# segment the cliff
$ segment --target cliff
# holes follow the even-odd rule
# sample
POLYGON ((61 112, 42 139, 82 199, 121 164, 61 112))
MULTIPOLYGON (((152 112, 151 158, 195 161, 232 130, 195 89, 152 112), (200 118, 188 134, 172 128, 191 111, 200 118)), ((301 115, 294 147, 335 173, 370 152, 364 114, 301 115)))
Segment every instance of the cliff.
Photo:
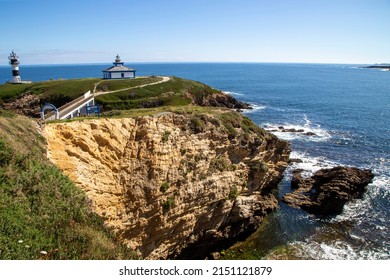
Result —
POLYGON ((225 110, 213 109, 213 113, 160 113, 153 116, 113 119, 86 120, 64 123, 56 123, 45 125, 44 131, 48 144, 48 157, 79 186, 85 191, 93 211, 105 218, 106 224, 114 230, 122 241, 148 259, 182 258, 196 258, 230 240, 234 240, 256 229, 266 215, 277 207, 277 200, 273 193, 286 166, 290 150, 287 143, 280 140, 256 126, 248 119, 239 114, 225 110))

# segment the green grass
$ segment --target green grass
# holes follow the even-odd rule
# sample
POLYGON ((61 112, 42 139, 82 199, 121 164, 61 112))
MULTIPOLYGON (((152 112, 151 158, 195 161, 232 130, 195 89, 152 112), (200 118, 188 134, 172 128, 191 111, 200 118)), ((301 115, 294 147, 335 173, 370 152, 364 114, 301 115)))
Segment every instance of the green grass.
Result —
POLYGON ((96 86, 96 91, 110 91, 119 90, 132 87, 138 86, 155 82, 161 81, 163 79, 160 77, 138 77, 140 78, 132 79, 127 79, 121 80, 123 79, 113 80, 104 80, 98 84, 97 88, 96 86))
POLYGON ((98 96, 96 99, 97 103, 101 104, 104 111, 113 110, 125 110, 143 108, 148 108, 166 106, 182 106, 189 105, 196 96, 212 94, 219 91, 199 82, 187 80, 175 77, 172 77, 170 81, 159 84, 148 86, 141 88, 127 90, 115 93, 98 96))
POLYGON ((5 102, 9 102, 23 94, 26 93, 38 95, 42 104, 48 102, 52 103, 56 106, 59 107, 82 95, 89 90, 93 90, 95 83, 99 82, 102 79, 93 78, 88 79, 60 80, 39 82, 28 84, 6 84, 0 85, 0 103, 5 102))
POLYGON ((103 224, 103 219, 91 212, 84 193, 79 189, 56 167, 49 162, 45 156, 44 140, 36 131, 31 121, 24 117, 0 118, 0 255, 0 259, 129 259, 136 258, 135 254, 117 241, 115 237, 103 224), (48 254, 41 254, 42 250, 48 254))

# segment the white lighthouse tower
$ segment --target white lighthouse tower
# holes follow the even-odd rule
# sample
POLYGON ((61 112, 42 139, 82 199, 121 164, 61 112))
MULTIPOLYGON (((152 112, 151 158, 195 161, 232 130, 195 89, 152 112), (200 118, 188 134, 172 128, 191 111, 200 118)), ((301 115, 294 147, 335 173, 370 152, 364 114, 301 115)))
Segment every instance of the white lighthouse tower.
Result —
POLYGON ((11 83, 21 83, 21 80, 19 70, 19 65, 20 63, 19 58, 14 51, 12 51, 9 57, 9 62, 12 67, 12 80, 8 81, 11 83))

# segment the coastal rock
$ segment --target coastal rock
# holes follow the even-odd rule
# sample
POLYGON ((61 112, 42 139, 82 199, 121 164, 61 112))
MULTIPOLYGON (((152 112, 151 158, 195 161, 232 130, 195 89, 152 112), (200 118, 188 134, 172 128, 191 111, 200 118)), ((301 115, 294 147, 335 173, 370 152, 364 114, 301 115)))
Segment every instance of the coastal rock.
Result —
POLYGON ((313 179, 309 178, 304 178, 302 177, 302 173, 303 169, 297 169, 293 171, 291 182, 291 188, 294 189, 305 188, 310 188, 312 183, 313 183, 313 179))
POLYGON ((282 129, 282 132, 298 133, 301 133, 305 131, 303 129, 299 129, 291 128, 289 129, 282 129))
POLYGON ((189 258, 201 258, 256 230, 266 215, 276 209, 278 204, 274 192, 286 167, 290 151, 288 143, 277 138, 255 125, 243 128, 226 122, 226 114, 232 114, 231 121, 239 123, 244 121, 243 116, 236 113, 223 111, 225 124, 218 120, 212 115, 195 116, 191 114, 179 114, 167 113, 135 118, 86 120, 66 123, 53 123, 45 126, 44 131, 48 144, 48 157, 86 193, 93 211, 104 217, 106 225, 114 230, 119 239, 146 259, 189 258))
POLYGON ((302 178, 301 174, 301 170, 294 171, 291 183, 292 188, 298 189, 292 193, 287 194, 283 197, 283 201, 289 205, 294 207, 298 207, 310 213, 320 215, 333 215, 341 213, 345 203, 353 199, 361 198, 367 185, 372 182, 374 176, 371 170, 363 170, 351 167, 337 167, 330 169, 322 169, 318 171, 310 178, 302 178))
POLYGON ((14 100, 10 102, 3 104, 3 109, 10 110, 18 114, 19 114, 31 117, 40 117, 40 103, 41 103, 40 99, 36 94, 28 93, 24 93, 14 100))
POLYGON ((233 109, 252 109, 252 107, 247 103, 246 103, 239 101, 231 95, 220 92, 221 93, 207 94, 199 94, 199 93, 195 95, 190 93, 188 93, 188 97, 190 97, 195 105, 201 106, 222 107, 233 109))
POLYGON ((289 163, 301 163, 304 161, 302 159, 296 158, 290 158, 289 161, 289 163))

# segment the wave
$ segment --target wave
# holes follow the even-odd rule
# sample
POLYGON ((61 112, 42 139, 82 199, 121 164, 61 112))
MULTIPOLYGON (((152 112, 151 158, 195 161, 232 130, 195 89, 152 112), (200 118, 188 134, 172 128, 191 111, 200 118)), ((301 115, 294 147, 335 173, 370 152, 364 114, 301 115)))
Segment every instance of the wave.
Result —
POLYGON ((281 125, 267 123, 263 124, 263 127, 274 134, 279 138, 289 141, 294 140, 298 140, 316 142, 323 142, 328 140, 332 137, 330 132, 324 129, 319 125, 313 125, 310 120, 306 120, 308 121, 303 125, 295 124, 289 124, 289 123, 281 125))
MULTIPOLYGON (((388 169, 379 168, 379 170, 373 170, 376 174, 372 183, 368 185, 367 190, 362 199, 355 199, 345 204, 341 214, 327 219, 321 219, 317 218, 321 223, 326 223, 326 227, 319 228, 317 232, 303 241, 295 241, 288 244, 294 248, 298 257, 306 259, 331 260, 390 259, 390 240, 390 235, 387 230, 390 217, 388 210, 390 206, 390 178, 387 173, 388 169), (338 232, 332 233, 333 228, 338 228, 338 232)), ((299 168, 303 169, 302 176, 309 177, 318 170, 322 168, 331 168, 341 164, 337 162, 331 161, 324 157, 318 157, 310 156, 306 153, 302 152, 292 151, 290 158, 295 160, 290 164, 286 170, 285 176, 291 178, 292 171, 299 168)), ((386 164, 387 160, 380 157, 381 162, 386 164)))
POLYGON ((253 108, 251 109, 243 109, 243 112, 246 113, 253 113, 258 111, 263 110, 267 108, 267 106, 263 105, 262 105, 251 103, 248 104, 253 108))
POLYGON ((236 92, 230 91, 222 91, 223 93, 236 96, 244 96, 244 94, 236 92))
POLYGON ((358 248, 355 248, 349 244, 343 241, 337 240, 327 243, 314 241, 300 242, 301 241, 295 242, 289 245, 299 248, 298 253, 299 257, 306 259, 325 260, 368 260, 389 259, 389 253, 385 249, 379 250, 374 250, 358 248))
POLYGON ((288 166, 286 174, 287 177, 291 177, 292 170, 299 169, 303 169, 302 176, 307 177, 311 176, 317 171, 324 168, 331 168, 340 165, 339 163, 329 160, 325 157, 316 157, 310 156, 306 153, 302 152, 292 151, 290 155, 290 159, 291 158, 299 161, 294 161, 288 166))

